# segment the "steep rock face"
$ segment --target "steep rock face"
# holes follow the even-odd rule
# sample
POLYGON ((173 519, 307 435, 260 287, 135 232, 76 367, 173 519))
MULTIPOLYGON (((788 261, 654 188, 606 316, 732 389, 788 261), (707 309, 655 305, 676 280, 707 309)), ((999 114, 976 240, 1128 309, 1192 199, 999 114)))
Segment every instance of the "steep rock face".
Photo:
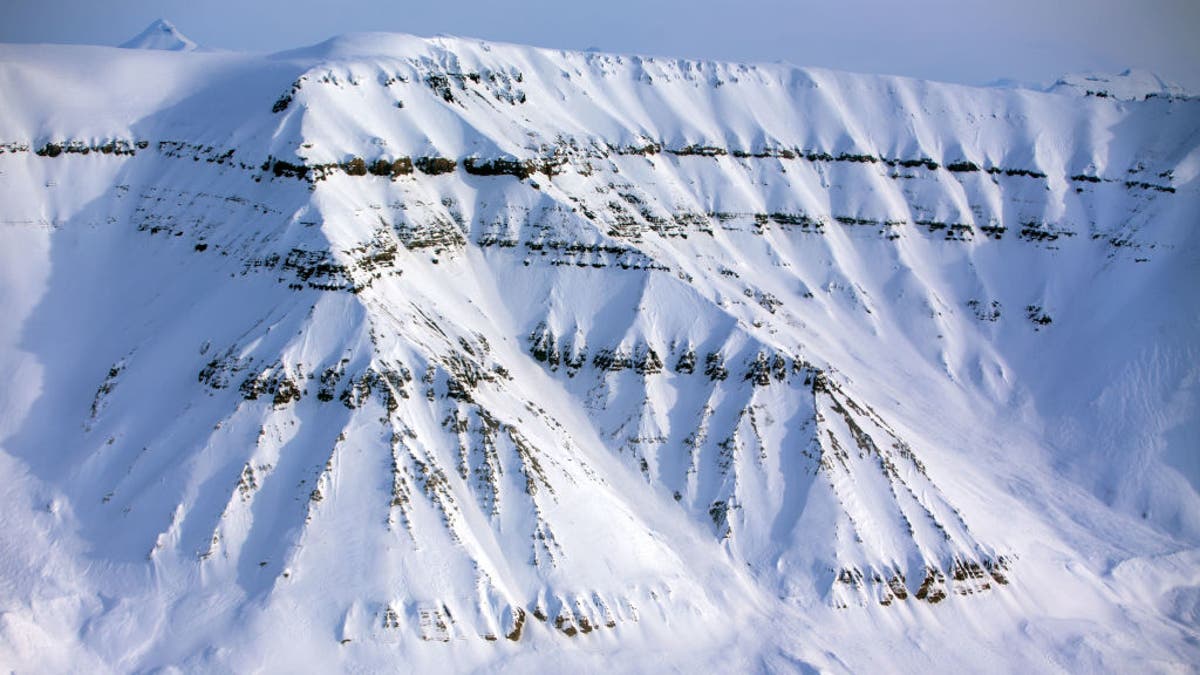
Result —
MULTIPOLYGON (((1179 473, 1176 444, 1121 454, 1033 413, 1063 398, 1054 377, 1079 377, 1081 341, 1108 356, 1140 340, 1108 334, 1121 312, 1156 330, 1167 322, 1196 251, 1197 102, 1173 97, 1132 103, 793 69, 553 52, 460 40, 363 34, 267 58, 198 54, 165 66, 148 55, 91 50, 90 57, 149 72, 146 84, 113 76, 77 89, 96 114, 72 114, 51 85, 84 79, 77 59, 6 47, 2 85, 29 93, 0 123, 6 243, 28 253, 5 283, 6 305, 17 318, 2 355, 12 383, 0 443, 69 506, 87 555, 127 576, 152 571, 182 602, 97 575, 104 594, 147 602, 177 623, 248 612, 276 635, 279 621, 318 640, 387 653, 388 644, 471 643, 465 663, 497 658, 477 645, 659 631, 725 640, 752 615, 786 616, 791 607, 876 608, 951 600, 1008 586, 1036 589, 1049 568, 1036 537, 1053 535, 1059 547, 1106 545, 1144 555, 1197 540, 1197 495, 1179 473), (1088 509, 1059 506, 1074 523, 1097 507, 1113 518, 1142 517, 1129 541, 1061 529, 1043 510, 1061 484, 1079 492, 1088 509), (206 592, 235 596, 234 608, 202 609, 206 592), (1103 459, 1114 473, 1066 468, 1103 459), (1163 303, 1143 302, 1148 288, 1166 289, 1163 303)), ((1183 297, 1185 315, 1157 355, 1175 365, 1195 330, 1195 299, 1183 297)), ((201 634, 172 647, 178 657, 237 665, 228 655, 203 655, 201 634)), ((1100 390, 1085 382, 1061 406, 1087 405, 1100 390)), ((1184 396, 1187 388, 1168 381, 1146 395, 1184 396)), ((1173 412, 1150 432, 1164 439, 1181 417, 1173 412)), ((1028 589, 1009 602, 1033 608, 1028 589)))

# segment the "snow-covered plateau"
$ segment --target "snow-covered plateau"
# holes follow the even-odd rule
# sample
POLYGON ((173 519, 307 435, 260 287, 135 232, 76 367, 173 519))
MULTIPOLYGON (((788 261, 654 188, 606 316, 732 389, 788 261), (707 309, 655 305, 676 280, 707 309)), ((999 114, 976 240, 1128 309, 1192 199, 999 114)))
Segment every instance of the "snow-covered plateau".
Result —
POLYGON ((470 670, 620 672, 1195 672, 1200 655, 1200 101, 1147 75, 1069 77, 1048 91, 971 87, 823 70, 555 51, 465 39, 360 33, 273 55, 203 51, 169 26, 152 26, 132 48, 0 44, 0 670, 20 672, 288 672, 470 670))

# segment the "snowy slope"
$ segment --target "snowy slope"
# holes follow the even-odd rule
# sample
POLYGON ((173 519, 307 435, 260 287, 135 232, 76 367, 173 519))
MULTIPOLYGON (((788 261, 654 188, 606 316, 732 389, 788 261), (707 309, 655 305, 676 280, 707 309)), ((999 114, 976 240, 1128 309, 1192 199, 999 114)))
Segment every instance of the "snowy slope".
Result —
POLYGON ((462 39, 359 34, 272 56, 0 45, 0 180, 0 378, 0 459, 4 464, 0 661, 18 669, 244 669, 533 668, 561 658, 587 669, 862 670, 1186 669, 1197 661, 1195 620, 1200 612, 1197 237, 1200 101, 1174 95, 1140 100, 967 87, 828 71, 552 51, 462 39))

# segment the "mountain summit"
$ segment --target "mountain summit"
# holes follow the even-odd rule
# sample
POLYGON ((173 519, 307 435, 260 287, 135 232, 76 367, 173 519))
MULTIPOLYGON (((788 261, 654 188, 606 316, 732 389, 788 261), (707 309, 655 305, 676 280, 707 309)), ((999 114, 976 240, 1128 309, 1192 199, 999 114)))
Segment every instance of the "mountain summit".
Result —
POLYGON ((142 49, 185 52, 197 50, 198 45, 179 31, 171 22, 161 18, 151 23, 147 28, 137 35, 119 46, 129 49, 142 49))

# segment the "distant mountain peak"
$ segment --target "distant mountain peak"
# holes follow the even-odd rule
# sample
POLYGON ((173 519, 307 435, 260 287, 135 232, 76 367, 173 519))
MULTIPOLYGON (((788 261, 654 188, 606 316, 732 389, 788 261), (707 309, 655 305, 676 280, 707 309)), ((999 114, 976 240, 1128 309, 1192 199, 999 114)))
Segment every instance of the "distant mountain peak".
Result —
POLYGON ((131 49, 149 49, 171 51, 193 51, 199 48, 197 44, 179 31, 172 23, 161 18, 153 22, 139 34, 126 42, 119 47, 131 49))
POLYGON ((1190 94, 1178 85, 1164 80, 1152 72, 1135 69, 1127 69, 1117 74, 1088 72, 1068 74, 1058 79, 1047 91, 1072 92, 1090 96, 1123 100, 1139 100, 1149 98, 1153 96, 1169 98, 1187 98, 1190 94))

